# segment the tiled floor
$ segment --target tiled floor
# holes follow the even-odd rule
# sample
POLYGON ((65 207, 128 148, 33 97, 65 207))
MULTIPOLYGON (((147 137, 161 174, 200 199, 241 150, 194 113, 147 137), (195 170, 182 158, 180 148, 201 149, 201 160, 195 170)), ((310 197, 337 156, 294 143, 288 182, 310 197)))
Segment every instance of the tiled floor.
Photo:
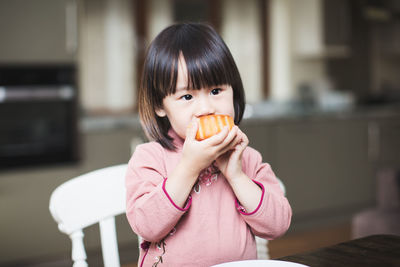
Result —
MULTIPOLYGON (((351 236, 351 230, 350 223, 343 223, 343 224, 320 228, 307 231, 299 233, 288 234, 279 239, 275 240, 269 242, 269 251, 271 259, 274 259, 285 256, 303 252, 317 249, 321 247, 327 246, 350 240, 351 236)), ((137 267, 136 263, 132 263, 123 265, 122 267, 137 267)))

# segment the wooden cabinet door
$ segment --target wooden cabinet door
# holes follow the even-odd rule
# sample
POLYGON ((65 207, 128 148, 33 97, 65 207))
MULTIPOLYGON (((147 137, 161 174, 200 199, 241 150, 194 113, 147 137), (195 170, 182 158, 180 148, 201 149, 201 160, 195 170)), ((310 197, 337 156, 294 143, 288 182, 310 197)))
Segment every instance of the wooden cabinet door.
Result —
POLYGON ((77 43, 77 17, 76 2, 72 0, 32 0, 28 1, 20 0, 2 0, 0 3, 0 34, 1 38, 0 47, 0 63, 4 64, 37 63, 70 63, 74 62, 77 43))
POLYGON ((367 152, 368 148, 367 125, 366 121, 329 119, 319 120, 308 119, 278 124, 276 131, 276 161, 275 168, 280 175, 286 186, 288 198, 293 208, 294 214, 297 219, 328 216, 332 217, 336 215, 350 213, 363 207, 371 205, 374 201, 375 194, 374 186, 375 182, 372 176, 372 166, 369 165, 367 152))

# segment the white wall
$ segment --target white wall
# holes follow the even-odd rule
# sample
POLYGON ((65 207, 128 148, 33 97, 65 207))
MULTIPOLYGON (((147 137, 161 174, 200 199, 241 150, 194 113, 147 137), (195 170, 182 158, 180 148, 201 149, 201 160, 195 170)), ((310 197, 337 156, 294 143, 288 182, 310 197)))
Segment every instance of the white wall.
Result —
POLYGON ((277 102, 286 102, 298 99, 298 89, 301 84, 306 83, 315 86, 326 80, 325 58, 321 53, 321 29, 317 19, 320 15, 320 0, 307 1, 291 0, 270 0, 270 14, 269 12, 270 23, 270 99, 277 102))
POLYGON ((291 84, 292 92, 292 97, 298 97, 298 88, 301 84, 306 83, 312 86, 316 93, 324 87, 329 86, 329 81, 326 72, 326 58, 323 41, 322 16, 322 0, 290 0, 289 10, 291 35, 292 39, 290 43, 291 59, 291 66, 292 80, 291 84))
POLYGON ((246 102, 251 103, 259 101, 262 96, 262 40, 260 18, 259 1, 255 0, 244 1, 240 0, 223 0, 221 34, 232 54, 238 67, 242 79, 246 94, 246 102))
POLYGON ((76 0, 37 0, 33 1, 15 0, 0 0, 0 64, 70 64, 75 61, 76 43, 76 0))
POLYGON ((270 19, 270 64, 270 99, 274 101, 281 102, 291 99, 293 94, 292 75, 292 67, 290 45, 291 39, 290 10, 290 0, 270 0, 270 11, 269 15, 270 19))
POLYGON ((165 0, 161 1, 157 0, 148 0, 148 30, 149 42, 151 42, 161 30, 173 23, 172 5, 171 0, 165 0))
POLYGON ((84 109, 90 111, 100 111, 115 112, 128 111, 133 108, 136 88, 135 87, 136 73, 134 63, 134 50, 135 40, 131 1, 127 0, 84 0, 80 7, 80 27, 79 56, 81 101, 84 109))

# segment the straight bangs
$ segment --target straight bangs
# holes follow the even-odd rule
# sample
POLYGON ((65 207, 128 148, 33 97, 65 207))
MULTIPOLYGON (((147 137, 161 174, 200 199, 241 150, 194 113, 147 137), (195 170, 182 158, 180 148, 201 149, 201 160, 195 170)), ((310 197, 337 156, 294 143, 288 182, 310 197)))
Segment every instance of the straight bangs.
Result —
MULTIPOLYGON (((182 38, 177 38, 178 46, 187 66, 188 83, 187 88, 196 90, 215 86, 228 85, 232 86, 233 91, 235 116, 234 121, 238 126, 243 116, 245 104, 244 102, 245 98, 243 86, 238 69, 232 56, 227 46, 220 36, 208 25, 198 25, 187 25, 186 30, 181 31, 182 38)), ((174 89, 176 88, 176 79, 174 89)))
POLYGON ((187 66, 188 79, 188 83, 187 87, 190 89, 198 89, 211 87, 221 85, 234 85, 235 83, 234 75, 235 71, 233 69, 227 53, 219 46, 212 47, 214 43, 207 42, 203 39, 199 39, 194 46, 189 44, 185 44, 182 49, 182 54, 187 66))
POLYGON ((224 42, 210 29, 206 28, 208 31, 187 25, 188 27, 175 32, 175 38, 171 38, 159 41, 164 44, 158 52, 158 62, 154 62, 154 69, 153 86, 158 92, 162 98, 176 92, 176 88, 179 60, 182 55, 187 67, 188 79, 187 89, 198 89, 227 84, 234 86, 237 82, 238 71, 231 55, 224 42))
POLYGON ((161 100, 156 104, 157 109, 158 108, 162 107, 162 100, 167 96, 175 93, 177 80, 178 71, 179 55, 179 51, 173 51, 173 49, 167 49, 170 51, 166 51, 166 49, 158 50, 158 56, 157 54, 158 62, 153 62, 153 66, 151 75, 153 76, 151 80, 152 80, 151 89, 152 87, 157 100, 161 100))

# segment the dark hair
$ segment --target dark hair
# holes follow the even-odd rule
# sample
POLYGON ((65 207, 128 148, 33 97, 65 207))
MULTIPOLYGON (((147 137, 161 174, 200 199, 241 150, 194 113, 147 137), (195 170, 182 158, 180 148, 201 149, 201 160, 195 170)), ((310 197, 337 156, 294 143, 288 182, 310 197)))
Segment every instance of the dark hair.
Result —
POLYGON ((239 124, 243 116, 245 101, 244 91, 239 72, 232 56, 224 41, 212 27, 206 24, 196 23, 179 23, 168 27, 161 31, 148 48, 145 59, 139 91, 139 111, 141 122, 147 137, 158 142, 164 147, 171 150, 175 149, 171 137, 168 136, 168 132, 171 126, 167 117, 161 117, 157 116, 155 110, 162 108, 163 98, 169 95, 175 93, 177 78, 179 56, 183 55, 187 66, 188 76, 188 88, 199 89, 219 85, 227 84, 232 86, 235 116, 234 120, 235 124, 239 124))

